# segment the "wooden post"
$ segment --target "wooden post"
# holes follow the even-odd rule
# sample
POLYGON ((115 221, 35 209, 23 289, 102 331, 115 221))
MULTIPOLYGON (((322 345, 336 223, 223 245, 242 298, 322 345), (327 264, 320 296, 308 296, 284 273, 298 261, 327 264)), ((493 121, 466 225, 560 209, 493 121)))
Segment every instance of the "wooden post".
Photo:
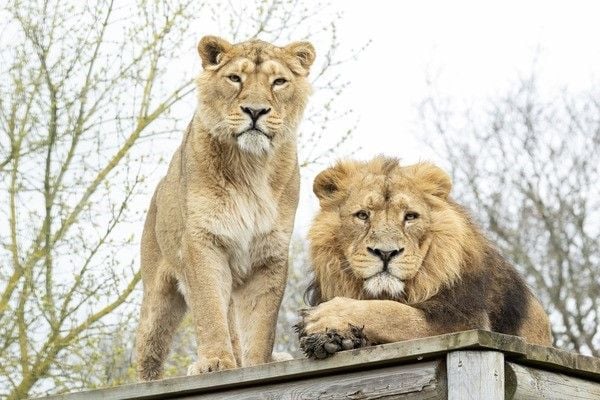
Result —
POLYGON ((504 378, 504 357, 503 353, 495 351, 454 351, 448 353, 446 360, 448 384, 448 400, 504 400, 505 379, 504 378))

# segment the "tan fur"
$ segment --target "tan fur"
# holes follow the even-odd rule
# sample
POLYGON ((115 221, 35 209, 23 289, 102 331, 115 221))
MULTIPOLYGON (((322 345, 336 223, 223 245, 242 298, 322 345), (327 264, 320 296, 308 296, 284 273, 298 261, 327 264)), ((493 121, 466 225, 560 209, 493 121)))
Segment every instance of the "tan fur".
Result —
POLYGON ((174 333, 187 308, 191 312, 197 333, 198 361, 190 366, 189 373, 193 374, 270 362, 277 314, 286 282, 288 249, 298 200, 299 182, 296 141, 296 131, 310 92, 310 85, 306 77, 314 56, 313 46, 303 41, 282 48, 257 40, 233 45, 217 37, 207 36, 200 41, 198 48, 204 70, 197 79, 198 106, 180 147, 174 154, 166 176, 159 183, 149 208, 141 244, 141 266, 144 289, 140 323, 137 335, 137 355, 139 379, 158 379, 174 333), (264 110, 256 121, 244 109, 264 110))
POLYGON ((505 300, 514 281, 523 296, 523 304, 516 304, 515 313, 522 312, 524 318, 517 333, 532 343, 551 345, 551 339, 548 318, 540 303, 529 291, 512 266, 497 253, 475 226, 462 208, 448 198, 452 183, 447 174, 433 165, 424 162, 401 168, 395 159, 379 157, 367 162, 343 161, 315 177, 314 190, 322 206, 310 230, 311 258, 315 276, 312 299, 318 306, 306 311, 303 322, 304 334, 318 333, 327 329, 348 330, 348 324, 365 327, 366 336, 375 343, 391 342, 467 329, 492 329, 492 323, 511 325, 511 315, 500 315, 499 300, 505 300), (396 252, 384 273, 384 262, 375 249, 396 252), (477 299, 470 310, 471 298, 453 299, 464 294, 477 299), (368 218, 363 221, 361 211, 368 213, 368 218), (451 300, 456 302, 456 310, 452 310, 451 300))

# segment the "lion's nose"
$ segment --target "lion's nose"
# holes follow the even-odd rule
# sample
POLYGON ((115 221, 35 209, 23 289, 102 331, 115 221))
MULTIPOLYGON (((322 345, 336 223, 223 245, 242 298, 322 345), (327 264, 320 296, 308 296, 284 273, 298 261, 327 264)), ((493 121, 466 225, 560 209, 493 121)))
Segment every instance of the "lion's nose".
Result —
POLYGON ((388 266, 387 265, 391 259, 400 254, 404 251, 404 248, 389 250, 384 250, 376 248, 367 247, 368 252, 378 257, 384 262, 384 266, 388 266))
POLYGON ((259 118, 264 115, 268 114, 271 110, 270 108, 259 108, 243 107, 242 105, 241 109, 244 113, 248 114, 251 118, 253 123, 256 123, 259 118))

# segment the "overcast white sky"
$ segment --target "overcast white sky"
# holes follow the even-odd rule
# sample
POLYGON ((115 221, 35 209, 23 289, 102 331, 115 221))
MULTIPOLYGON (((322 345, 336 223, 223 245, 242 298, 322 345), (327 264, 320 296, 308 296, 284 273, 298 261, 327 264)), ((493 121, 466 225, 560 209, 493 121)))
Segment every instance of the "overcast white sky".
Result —
MULTIPOLYGON (((469 1, 465 0, 441 1, 349 1, 337 0, 332 3, 345 11, 344 18, 338 23, 340 43, 348 48, 357 47, 370 38, 372 42, 356 61, 344 67, 343 74, 351 79, 352 85, 343 95, 343 101, 353 109, 359 121, 351 143, 362 148, 359 157, 365 159, 381 153, 397 156, 408 162, 424 159, 439 161, 421 142, 416 105, 427 95, 426 74, 435 75, 437 86, 445 95, 473 104, 509 89, 522 76, 529 75, 535 63, 541 91, 551 93, 562 88, 583 89, 598 81, 600 70, 600 1, 469 1)), ((316 202, 311 192, 311 182, 316 170, 305 171, 302 199, 298 212, 297 230, 300 234, 305 231, 316 208, 316 202)))
MULTIPOLYGON (((342 105, 354 110, 353 116, 358 122, 350 143, 345 149, 360 148, 357 157, 367 159, 381 153, 399 157, 406 163, 424 159, 441 162, 422 142, 423 135, 418 120, 417 104, 427 96, 426 79, 428 75, 436 78, 437 87, 442 93, 455 99, 476 105, 490 96, 501 94, 531 72, 535 63, 540 90, 551 94, 560 88, 583 89, 600 82, 600 0, 502 0, 425 0, 415 1, 373 0, 367 1, 331 0, 332 9, 343 11, 342 19, 336 19, 337 35, 343 50, 350 51, 372 42, 356 61, 346 63, 339 71, 352 84, 341 96, 342 105)), ((317 203, 311 190, 313 176, 325 165, 303 170, 303 182, 296 226, 297 234, 304 235, 317 208, 317 203)), ((186 76, 198 74, 199 64, 195 44, 201 36, 209 34, 228 36, 228 32, 221 32, 209 23, 192 25, 189 53, 185 55, 186 62, 173 61, 173 68, 186 76), (188 60, 195 60, 191 69, 188 60)), ((180 137, 141 150, 151 152, 164 152, 168 160, 179 144, 180 137)), ((176 114, 181 115, 184 127, 193 112, 195 98, 191 96, 177 106, 176 114)), ((148 186, 151 191, 167 169, 167 160, 148 171, 148 186)), ((318 56, 317 65, 330 43, 314 41, 318 56)), ((137 199, 134 207, 141 210, 147 208, 151 194, 137 199)), ((332 129, 328 134, 333 141, 343 132, 332 129)))
MULTIPOLYGON (((600 83, 600 0, 519 0, 421 0, 417 1, 381 0, 360 1, 348 0, 331 0, 331 8, 321 11, 324 19, 332 11, 342 11, 342 18, 335 20, 341 52, 355 50, 370 41, 370 45, 356 60, 345 64, 337 71, 352 84, 340 97, 342 107, 351 108, 357 123, 350 144, 339 152, 340 158, 349 149, 361 148, 356 157, 367 159, 381 153, 399 157, 406 163, 424 159, 441 162, 421 141, 424 134, 418 120, 417 104, 427 96, 426 76, 436 77, 437 88, 444 94, 460 101, 475 105, 490 96, 501 94, 531 72, 534 64, 542 92, 550 93, 564 87, 576 90, 600 83)), ((182 56, 186 61, 173 60, 171 79, 182 79, 197 74, 200 68, 196 47, 197 40, 203 35, 214 34, 228 38, 230 26, 221 31, 204 18, 202 23, 195 23, 190 27, 188 53, 182 56)), ((313 176, 326 165, 303 170, 303 182, 296 226, 297 234, 304 235, 317 208, 317 203, 311 190, 313 176)), ((148 166, 148 187, 151 192, 166 170, 168 160, 180 143, 180 135, 156 145, 141 146, 140 152, 164 152, 166 159, 161 165, 148 166)), ((182 116, 180 126, 184 127, 194 111, 195 97, 190 95, 185 101, 177 104, 175 114, 182 116)), ((353 120, 342 123, 339 131, 333 127, 326 134, 332 142, 352 124, 353 120)), ((317 66, 328 48, 329 42, 314 41, 318 56, 317 66)), ((134 208, 141 210, 147 208, 151 194, 136 198, 134 208)), ((137 11, 132 1, 124 10, 137 11)), ((317 5, 318 0, 303 0, 309 9, 312 1, 317 5)), ((318 28, 304 25, 298 31, 318 28)), ((138 240, 141 233, 136 225, 135 236, 138 240)), ((318 90, 312 99, 318 103, 318 90)), ((244 4, 247 0, 231 0, 244 4)))

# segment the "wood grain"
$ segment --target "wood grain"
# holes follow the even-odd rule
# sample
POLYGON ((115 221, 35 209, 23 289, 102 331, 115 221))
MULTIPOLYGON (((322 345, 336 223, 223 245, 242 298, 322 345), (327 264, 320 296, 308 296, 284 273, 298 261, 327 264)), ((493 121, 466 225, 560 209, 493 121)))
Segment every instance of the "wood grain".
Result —
POLYGON ((276 399, 281 400, 315 400, 319 399, 336 400, 342 400, 359 399, 363 400, 378 399, 446 399, 445 376, 443 369, 443 361, 430 361, 403 366, 389 367, 369 371, 348 373, 340 376, 330 376, 262 386, 256 386, 248 388, 189 396, 183 398, 190 400, 253 400, 276 399))
POLYGON ((508 399, 530 400, 539 399, 550 399, 561 400, 565 399, 574 400, 596 400, 600 399, 600 383, 569 376, 564 374, 536 369, 519 365, 508 361, 505 366, 506 370, 506 390, 508 399))
POLYGON ((504 400, 504 390, 505 386, 504 373, 504 357, 503 353, 495 351, 454 351, 447 354, 448 400, 504 400))

